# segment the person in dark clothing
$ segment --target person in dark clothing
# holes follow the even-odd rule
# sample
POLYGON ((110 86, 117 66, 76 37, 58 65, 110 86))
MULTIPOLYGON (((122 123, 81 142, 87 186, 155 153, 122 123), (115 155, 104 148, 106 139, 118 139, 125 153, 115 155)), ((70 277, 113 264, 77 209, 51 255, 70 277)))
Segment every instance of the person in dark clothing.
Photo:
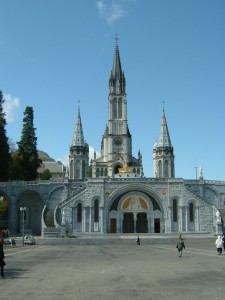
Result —
POLYGON ((178 249, 179 257, 182 257, 182 253, 183 249, 185 249, 184 239, 183 241, 182 237, 180 233, 178 239, 176 243, 176 248, 178 249))
POLYGON ((222 240, 224 251, 225 254, 225 234, 223 232, 222 238, 222 240))
POLYGON ((140 245, 140 239, 139 234, 136 239, 137 246, 138 245, 140 245))
POLYGON ((1 278, 4 278, 5 277, 4 270, 4 266, 6 265, 4 259, 5 256, 4 255, 3 246, 4 242, 2 238, 0 238, 0 262, 1 274, 1 278))

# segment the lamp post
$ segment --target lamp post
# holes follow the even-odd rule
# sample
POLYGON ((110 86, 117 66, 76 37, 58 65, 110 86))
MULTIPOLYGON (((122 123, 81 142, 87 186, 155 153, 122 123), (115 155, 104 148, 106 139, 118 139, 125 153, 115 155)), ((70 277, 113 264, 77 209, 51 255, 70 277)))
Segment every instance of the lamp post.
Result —
POLYGON ((20 207, 20 210, 22 214, 22 242, 24 248, 24 229, 25 215, 26 207, 20 207))

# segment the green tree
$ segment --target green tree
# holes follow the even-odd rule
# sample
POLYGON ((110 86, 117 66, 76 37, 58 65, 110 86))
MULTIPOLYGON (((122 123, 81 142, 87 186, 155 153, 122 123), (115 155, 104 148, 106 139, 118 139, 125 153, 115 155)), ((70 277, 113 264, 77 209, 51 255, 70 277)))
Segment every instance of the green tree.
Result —
POLYGON ((38 156, 37 143, 37 138, 35 134, 35 130, 33 123, 34 116, 33 115, 33 108, 28 106, 27 106, 24 113, 23 124, 21 139, 17 144, 18 144, 18 154, 19 158, 18 159, 20 166, 21 171, 19 179, 27 181, 37 179, 38 174, 37 170, 40 165, 41 161, 38 156))
POLYGON ((5 114, 3 111, 3 104, 5 100, 3 98, 3 94, 0 90, 0 180, 1 182, 6 181, 8 181, 10 172, 10 148, 8 142, 8 138, 6 134, 6 129, 5 129, 7 122, 6 124, 6 119, 5 114))
POLYGON ((8 210, 9 202, 7 198, 2 195, 0 195, 0 219, 5 220, 7 219, 8 215, 8 210))
POLYGON ((49 170, 50 169, 46 169, 43 171, 44 172, 40 174, 40 179, 43 180, 49 180, 51 178, 51 174, 49 170))
POLYGON ((19 156, 18 151, 14 151, 11 153, 12 167, 11 165, 10 179, 13 180, 19 180, 23 178, 21 178, 22 168, 22 158, 23 157, 19 156))

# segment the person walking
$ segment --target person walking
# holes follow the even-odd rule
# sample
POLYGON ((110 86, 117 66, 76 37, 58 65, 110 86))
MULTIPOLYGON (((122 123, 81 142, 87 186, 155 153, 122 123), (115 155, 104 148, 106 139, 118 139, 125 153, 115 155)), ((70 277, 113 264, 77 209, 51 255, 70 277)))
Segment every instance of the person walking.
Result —
POLYGON ((140 239, 139 234, 136 239, 137 246, 138 245, 140 245, 140 239))
POLYGON ((3 246, 4 242, 2 238, 0 238, 0 260, 1 276, 2 280, 5 276, 4 271, 4 266, 6 265, 4 259, 5 256, 4 255, 3 246))
POLYGON ((219 235, 216 240, 215 243, 217 250, 218 255, 221 255, 222 254, 222 250, 223 246, 222 237, 219 235))
POLYGON ((185 246, 184 241, 180 233, 179 234, 176 244, 176 248, 178 249, 179 257, 182 257, 182 252, 184 248, 185 250, 185 246))
POLYGON ((224 255, 225 253, 225 234, 223 233, 222 237, 222 241, 224 249, 224 255))

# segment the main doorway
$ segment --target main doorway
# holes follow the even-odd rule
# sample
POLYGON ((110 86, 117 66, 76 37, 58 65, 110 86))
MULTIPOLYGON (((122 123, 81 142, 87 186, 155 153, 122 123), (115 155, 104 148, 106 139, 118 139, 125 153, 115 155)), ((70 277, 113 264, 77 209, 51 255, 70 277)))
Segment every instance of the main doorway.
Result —
POLYGON ((111 233, 116 233, 117 232, 116 221, 118 220, 114 219, 111 219, 111 223, 110 230, 111 233))
POLYGON ((154 223, 155 233, 160 233, 160 219, 159 218, 155 218, 154 223))
POLYGON ((147 233, 148 231, 148 226, 147 217, 146 213, 142 212, 143 213, 139 213, 137 214, 136 227, 136 232, 139 233, 147 233))
POLYGON ((134 233, 134 224, 133 213, 124 213, 123 226, 123 233, 134 233))

